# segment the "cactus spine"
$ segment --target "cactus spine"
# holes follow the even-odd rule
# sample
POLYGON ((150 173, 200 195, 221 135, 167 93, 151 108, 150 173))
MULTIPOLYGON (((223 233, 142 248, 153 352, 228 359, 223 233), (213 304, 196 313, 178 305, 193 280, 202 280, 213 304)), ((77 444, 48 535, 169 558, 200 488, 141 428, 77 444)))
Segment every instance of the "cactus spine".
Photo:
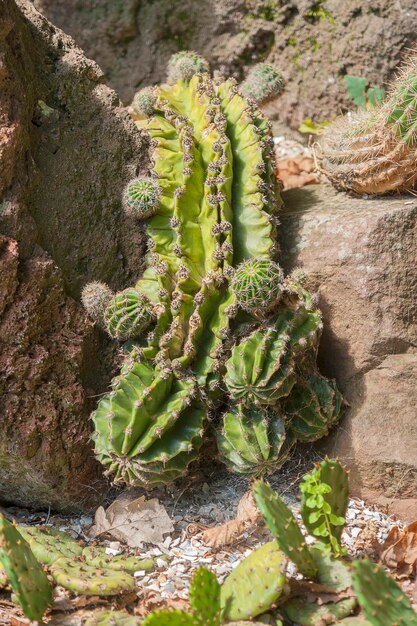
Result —
POLYGON ((381 194, 398 191, 407 191, 413 188, 417 180, 415 149, 417 141, 417 55, 415 50, 403 67, 398 77, 393 83, 385 101, 374 110, 339 119, 329 127, 320 142, 320 149, 318 153, 322 168, 326 175, 336 187, 361 193, 372 194, 381 194))
MULTIPOLYGON (((281 414, 281 399, 288 396, 302 372, 310 373, 322 325, 321 318, 309 295, 295 277, 284 281, 282 271, 274 261, 276 213, 281 203, 274 169, 273 146, 269 125, 260 111, 240 94, 233 79, 219 84, 209 77, 207 63, 196 54, 180 52, 169 63, 169 87, 152 88, 145 107, 152 116, 135 122, 150 138, 152 164, 147 177, 136 180, 126 188, 125 201, 137 218, 148 217, 149 253, 146 258, 146 269, 133 288, 151 304, 155 322, 146 337, 140 330, 123 332, 136 324, 136 307, 114 305, 125 297, 117 294, 104 314, 110 334, 135 340, 121 373, 113 382, 111 392, 101 400, 93 415, 95 452, 115 481, 139 485, 165 484, 182 476, 197 455, 202 444, 207 413, 226 405, 218 437, 220 453, 230 468, 252 474, 268 472, 285 461, 295 440, 281 414), (250 434, 248 415, 256 415, 258 428, 254 439, 250 434), (246 368, 241 365, 242 353, 248 361, 246 368)), ((150 319, 141 303, 139 320, 150 319)))

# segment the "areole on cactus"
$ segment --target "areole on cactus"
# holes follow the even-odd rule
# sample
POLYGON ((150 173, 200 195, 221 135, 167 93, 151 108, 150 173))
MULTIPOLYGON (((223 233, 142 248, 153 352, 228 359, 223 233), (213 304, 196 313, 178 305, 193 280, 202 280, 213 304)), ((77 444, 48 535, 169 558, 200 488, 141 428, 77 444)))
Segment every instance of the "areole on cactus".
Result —
MULTIPOLYGON (((128 212, 140 220, 146 217, 149 246, 145 271, 133 288, 110 298, 103 314, 110 335, 130 340, 126 361, 109 394, 103 397, 93 415, 95 452, 115 480, 137 485, 165 484, 181 477, 198 454, 206 428, 208 411, 212 417, 224 409, 218 430, 219 452, 229 468, 249 474, 264 474, 283 464, 296 440, 281 405, 296 383, 315 371, 315 354, 322 326, 320 314, 296 275, 286 278, 275 260, 277 214, 281 203, 274 165, 273 144, 269 124, 254 103, 241 95, 234 80, 219 82, 210 78, 207 62, 194 53, 179 52, 170 62, 170 85, 153 88, 135 99, 133 105, 137 126, 150 137, 151 171, 128 184, 123 199, 128 212), (144 320, 154 323, 147 335, 139 328, 144 320), (126 295, 138 293, 137 300, 126 295)), ((337 419, 336 408, 331 417, 332 424, 337 419)), ((322 413, 316 417, 323 428, 322 413)))

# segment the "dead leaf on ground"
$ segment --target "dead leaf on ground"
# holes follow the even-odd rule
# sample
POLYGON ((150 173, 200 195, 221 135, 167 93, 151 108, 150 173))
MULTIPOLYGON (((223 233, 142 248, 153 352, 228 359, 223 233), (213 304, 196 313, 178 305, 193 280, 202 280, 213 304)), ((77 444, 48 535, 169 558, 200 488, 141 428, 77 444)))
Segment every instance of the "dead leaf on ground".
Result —
POLYGON ((103 507, 98 508, 95 515, 95 524, 90 531, 90 536, 94 538, 102 534, 107 534, 115 539, 126 543, 130 548, 138 548, 146 544, 158 545, 162 543, 165 536, 174 530, 174 526, 165 509, 156 498, 148 500, 143 496, 132 501, 123 497, 115 500, 105 511, 103 507))
POLYGON ((391 529, 382 547, 380 558, 381 562, 389 568, 395 575, 399 579, 405 579, 410 577, 415 573, 417 564, 417 520, 402 530, 396 526, 391 529))
POLYGON ((206 529, 202 534, 200 538, 201 543, 213 547, 219 547, 233 544, 240 539, 241 535, 252 526, 254 526, 260 517, 260 513, 257 507, 251 492, 249 491, 239 501, 236 518, 218 526, 206 529))
POLYGON ((378 560, 381 549, 381 545, 378 540, 378 528, 374 520, 370 519, 366 523, 364 527, 359 534, 355 543, 355 549, 372 560, 378 560))
POLYGON ((303 187, 310 184, 318 184, 320 180, 319 174, 315 172, 315 165, 313 157, 302 154, 290 157, 277 160, 277 176, 282 181, 284 190, 303 187))

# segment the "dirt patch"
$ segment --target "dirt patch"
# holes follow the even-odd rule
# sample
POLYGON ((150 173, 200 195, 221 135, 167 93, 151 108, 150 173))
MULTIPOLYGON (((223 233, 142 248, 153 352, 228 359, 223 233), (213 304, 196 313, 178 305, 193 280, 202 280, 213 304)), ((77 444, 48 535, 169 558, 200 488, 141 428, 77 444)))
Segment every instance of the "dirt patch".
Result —
POLYGON ((166 63, 170 55, 180 49, 193 49, 207 57, 213 68, 241 79, 248 68, 256 62, 267 60, 280 66, 288 81, 285 93, 268 107, 269 113, 296 128, 307 116, 319 120, 330 119, 352 105, 346 93, 342 78, 346 73, 366 77, 371 84, 383 86, 392 75, 406 49, 416 41, 417 8, 413 0, 396 1, 372 0, 364 3, 359 0, 244 0, 210 0, 199 4, 197 12, 193 0, 178 3, 171 0, 128 0, 122 6, 112 0, 87 1, 73 0, 34 0, 34 4, 54 22, 74 37, 79 45, 103 68, 106 79, 120 94, 125 103, 129 102, 137 89, 145 85, 159 82, 164 79, 166 63))

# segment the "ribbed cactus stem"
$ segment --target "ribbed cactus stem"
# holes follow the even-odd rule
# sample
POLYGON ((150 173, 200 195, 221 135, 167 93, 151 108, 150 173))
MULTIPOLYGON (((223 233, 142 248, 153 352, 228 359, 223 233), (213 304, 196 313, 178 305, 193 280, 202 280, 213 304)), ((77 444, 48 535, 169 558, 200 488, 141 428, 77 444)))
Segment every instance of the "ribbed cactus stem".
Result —
POLYGON ((102 398, 93 416, 95 451, 114 481, 146 486, 168 483, 184 475, 202 445, 207 415, 222 406, 226 408, 218 440, 225 464, 237 471, 256 475, 271 471, 285 461, 296 439, 287 429, 279 402, 289 394, 297 379, 296 367, 304 361, 313 362, 322 323, 309 295, 301 285, 290 287, 275 261, 276 214, 281 204, 274 163, 274 147, 269 123, 253 103, 240 95, 233 79, 220 84, 210 79, 207 62, 195 53, 179 52, 169 63, 170 86, 155 87, 151 93, 152 117, 137 120, 137 126, 149 136, 151 150, 148 176, 131 181, 123 197, 129 213, 147 219, 148 251, 145 271, 133 288, 115 296, 105 315, 109 334, 130 342, 130 353, 120 375, 113 382, 111 392, 102 398), (252 434, 249 419, 252 414, 258 426, 252 434), (145 327, 153 322, 148 334, 144 336, 145 327))

